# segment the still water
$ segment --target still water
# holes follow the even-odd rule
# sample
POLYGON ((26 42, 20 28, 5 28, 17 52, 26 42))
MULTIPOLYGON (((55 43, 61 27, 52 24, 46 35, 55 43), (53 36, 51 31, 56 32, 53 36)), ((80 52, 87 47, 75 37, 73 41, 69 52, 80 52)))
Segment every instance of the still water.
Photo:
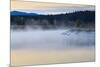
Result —
POLYGON ((90 32, 84 31, 72 31, 64 29, 63 30, 59 29, 60 30, 11 30, 11 49, 21 49, 25 48, 25 49, 29 48, 36 49, 60 49, 75 48, 94 48, 95 46, 95 32, 93 31, 88 31, 90 32))

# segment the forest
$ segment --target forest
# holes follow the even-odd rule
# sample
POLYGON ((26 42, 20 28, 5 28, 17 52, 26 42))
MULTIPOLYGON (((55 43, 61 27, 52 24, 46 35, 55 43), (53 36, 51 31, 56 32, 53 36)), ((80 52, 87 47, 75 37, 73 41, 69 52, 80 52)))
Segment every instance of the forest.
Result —
POLYGON ((52 28, 56 29, 57 28, 61 28, 74 27, 85 28, 90 27, 91 28, 95 28, 95 11, 78 11, 70 13, 61 14, 51 15, 41 15, 33 13, 28 14, 26 13, 20 12, 14 11, 16 12, 12 11, 11 14, 11 27, 15 28, 13 27, 25 28, 27 26, 34 28, 38 28, 39 27, 44 29, 48 29, 52 28))

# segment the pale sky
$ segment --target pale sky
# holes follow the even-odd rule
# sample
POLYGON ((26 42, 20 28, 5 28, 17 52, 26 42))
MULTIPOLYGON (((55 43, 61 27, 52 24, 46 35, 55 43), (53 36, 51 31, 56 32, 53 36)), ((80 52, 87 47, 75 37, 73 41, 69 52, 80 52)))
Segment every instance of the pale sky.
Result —
POLYGON ((64 13, 68 12, 66 13, 76 11, 90 10, 95 10, 95 6, 91 5, 84 5, 72 4, 58 3, 50 3, 40 2, 36 2, 32 1, 34 2, 30 1, 20 1, 12 0, 11 3, 11 11, 16 11, 29 12, 30 13, 31 12, 41 14, 55 14, 64 13))

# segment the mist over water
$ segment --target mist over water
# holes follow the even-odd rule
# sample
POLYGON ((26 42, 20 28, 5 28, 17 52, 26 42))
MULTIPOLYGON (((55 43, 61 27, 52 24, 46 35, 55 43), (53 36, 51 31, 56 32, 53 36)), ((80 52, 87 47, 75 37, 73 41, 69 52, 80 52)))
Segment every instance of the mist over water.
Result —
POLYGON ((34 30, 30 29, 32 30, 11 30, 11 49, 21 49, 25 48, 26 50, 26 48, 41 49, 60 49, 75 48, 92 48, 90 47, 94 48, 95 42, 95 32, 93 31, 88 32, 84 31, 70 31, 69 29, 65 29, 49 30, 36 30, 32 29, 34 30))

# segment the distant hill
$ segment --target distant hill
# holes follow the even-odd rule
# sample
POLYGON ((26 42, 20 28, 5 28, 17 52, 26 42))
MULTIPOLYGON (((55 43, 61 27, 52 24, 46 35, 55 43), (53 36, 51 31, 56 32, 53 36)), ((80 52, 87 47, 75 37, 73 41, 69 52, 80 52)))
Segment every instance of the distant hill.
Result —
POLYGON ((39 14, 33 13, 29 13, 17 11, 12 11, 11 14, 11 16, 35 16, 39 14))

